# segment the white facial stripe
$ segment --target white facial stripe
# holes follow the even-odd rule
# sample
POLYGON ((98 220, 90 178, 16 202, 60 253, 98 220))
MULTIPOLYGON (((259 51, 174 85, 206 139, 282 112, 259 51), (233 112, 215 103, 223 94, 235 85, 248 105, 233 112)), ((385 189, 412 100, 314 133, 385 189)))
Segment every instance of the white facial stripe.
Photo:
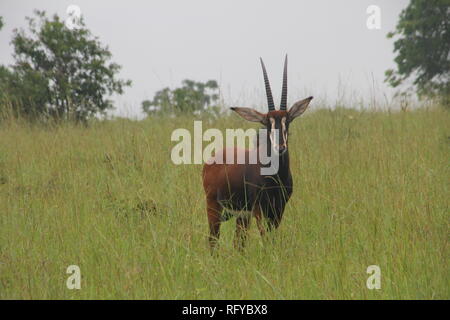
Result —
POLYGON ((271 142, 273 146, 276 146, 277 144, 275 140, 275 130, 276 132, 275 126, 275 122, 274 118, 270 118, 271 125, 270 138, 271 142))
POLYGON ((286 147, 287 143, 287 138, 286 121, 286 117, 283 117, 281 121, 282 125, 282 131, 284 140, 284 144, 286 147))

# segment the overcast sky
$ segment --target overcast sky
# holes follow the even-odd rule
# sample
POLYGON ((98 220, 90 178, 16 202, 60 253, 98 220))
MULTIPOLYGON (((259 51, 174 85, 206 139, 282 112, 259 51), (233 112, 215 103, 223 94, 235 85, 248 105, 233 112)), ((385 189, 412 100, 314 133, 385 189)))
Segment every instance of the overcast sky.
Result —
POLYGON ((408 0, 294 0, 290 1, 234 0, 218 1, 212 0, 164 1, 48 0, 27 1, 23 0, 1 0, 0 5, 0 14, 6 24, 0 33, 0 64, 12 64, 10 40, 13 28, 26 27, 24 16, 30 16, 35 8, 67 17, 66 9, 70 5, 77 5, 81 10, 88 28, 105 44, 111 49, 114 61, 122 65, 121 77, 133 80, 133 85, 120 97, 116 97, 116 114, 135 117, 140 115, 140 104, 142 100, 152 98, 156 91, 166 86, 175 87, 187 78, 199 81, 218 80, 222 90, 222 96, 226 105, 252 106, 261 109, 266 108, 262 75, 258 58, 263 57, 268 71, 275 100, 279 101, 281 86, 282 66, 285 53, 289 54, 289 104, 311 95, 322 101, 332 103, 344 95, 345 100, 352 97, 391 96, 393 92, 383 83, 385 70, 394 66, 393 42, 385 37, 396 25, 400 11, 407 6, 408 0), (366 25, 369 15, 366 11, 369 5, 377 5, 381 11, 381 30, 369 30, 366 25))

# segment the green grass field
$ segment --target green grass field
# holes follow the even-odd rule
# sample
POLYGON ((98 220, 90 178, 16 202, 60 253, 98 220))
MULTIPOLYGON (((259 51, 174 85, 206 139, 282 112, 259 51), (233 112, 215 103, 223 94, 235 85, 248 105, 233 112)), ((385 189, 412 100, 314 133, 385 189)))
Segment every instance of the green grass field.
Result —
MULTIPOLYGON (((450 121, 449 112, 438 108, 405 112, 360 112, 342 109, 310 111, 292 124, 290 139, 291 170, 294 178, 294 193, 287 207, 281 226, 266 244, 262 242, 253 219, 246 249, 243 254, 235 251, 232 242, 235 226, 234 219, 223 224, 218 257, 211 257, 207 243, 208 232, 200 165, 173 165, 170 159, 172 129, 183 127, 193 130, 193 119, 148 119, 140 122, 121 120, 94 123, 88 127, 65 125, 54 127, 31 126, 17 121, 0 123, 0 299, 351 299, 449 299, 449 151, 450 121), (69 290, 66 286, 68 265, 79 265, 82 277, 81 290, 69 290), (381 290, 369 290, 366 286, 368 265, 378 265, 381 269, 381 290)), ((247 128, 253 126, 233 115, 220 121, 204 122, 203 128, 247 128)))

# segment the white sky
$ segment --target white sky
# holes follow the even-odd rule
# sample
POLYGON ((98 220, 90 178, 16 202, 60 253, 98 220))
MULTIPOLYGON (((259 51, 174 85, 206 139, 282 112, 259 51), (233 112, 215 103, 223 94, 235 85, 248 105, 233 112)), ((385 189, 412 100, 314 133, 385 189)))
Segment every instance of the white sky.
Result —
POLYGON ((166 1, 46 0, 31 1, 19 0, 1 0, 0 5, 0 14, 6 24, 0 33, 0 64, 12 64, 10 40, 13 28, 26 27, 25 16, 30 16, 35 8, 67 17, 66 8, 72 4, 79 6, 85 19, 87 27, 111 49, 114 61, 122 65, 121 77, 133 80, 133 85, 120 97, 115 97, 116 109, 115 114, 134 117, 141 115, 140 106, 142 100, 153 97, 156 91, 167 86, 174 88, 187 78, 199 81, 218 80, 222 90, 222 96, 226 105, 252 106, 264 110, 266 106, 261 69, 258 60, 260 56, 264 59, 271 83, 275 101, 279 104, 283 59, 286 52, 289 56, 289 104, 312 94, 317 104, 324 99, 332 104, 341 96, 348 100, 353 97, 390 96, 393 92, 383 83, 385 70, 394 67, 393 42, 385 37, 396 25, 400 11, 408 4, 408 0, 291 0, 266 1, 262 0, 232 0, 220 1, 212 0, 166 1), (378 5, 381 10, 381 30, 370 30, 365 26, 368 15, 365 11, 369 5, 378 5))

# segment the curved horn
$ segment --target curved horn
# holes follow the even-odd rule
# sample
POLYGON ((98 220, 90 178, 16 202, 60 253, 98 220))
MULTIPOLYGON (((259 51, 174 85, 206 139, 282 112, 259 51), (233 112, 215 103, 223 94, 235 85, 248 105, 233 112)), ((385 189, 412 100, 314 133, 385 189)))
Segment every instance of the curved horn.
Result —
POLYGON ((269 112, 270 111, 274 111, 275 109, 275 107, 271 91, 270 85, 267 74, 265 66, 261 57, 260 59, 263 72, 265 86, 268 105, 269 112))
POLYGON ((287 54, 286 54, 284 66, 283 77, 282 92, 280 106, 280 110, 286 110, 287 102, 287 54))

